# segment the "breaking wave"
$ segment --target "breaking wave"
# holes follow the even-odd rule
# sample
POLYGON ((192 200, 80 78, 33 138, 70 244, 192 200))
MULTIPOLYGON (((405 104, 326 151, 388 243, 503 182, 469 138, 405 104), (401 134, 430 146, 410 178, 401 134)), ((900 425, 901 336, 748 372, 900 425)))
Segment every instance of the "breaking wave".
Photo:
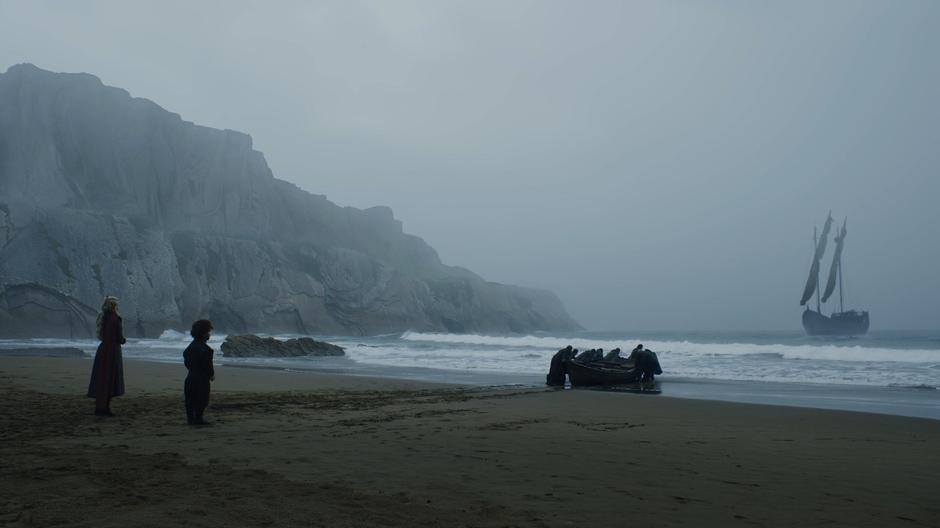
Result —
POLYGON ((613 349, 618 347, 627 352, 641 341, 646 347, 659 353, 665 353, 704 357, 717 357, 740 356, 775 358, 790 360, 812 360, 868 362, 917 363, 935 364, 940 358, 940 350, 932 349, 891 348, 866 346, 855 344, 810 343, 790 345, 786 344, 760 344, 736 342, 720 343, 704 343, 685 340, 645 340, 638 338, 627 338, 616 340, 574 336, 491 336, 470 334, 421 333, 408 331, 401 335, 403 341, 434 343, 449 345, 472 345, 499 348, 529 348, 554 351, 571 345, 582 350, 594 348, 613 349))

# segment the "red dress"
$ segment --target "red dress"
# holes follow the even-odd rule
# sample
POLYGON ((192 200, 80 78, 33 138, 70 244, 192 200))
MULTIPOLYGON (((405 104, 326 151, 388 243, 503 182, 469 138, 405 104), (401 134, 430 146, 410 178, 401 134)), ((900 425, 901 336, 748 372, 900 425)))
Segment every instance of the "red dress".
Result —
POLYGON ((98 347, 95 357, 88 390, 88 397, 96 398, 96 409, 107 409, 111 398, 123 395, 125 391, 121 346, 124 342, 122 318, 113 312, 106 312, 103 317, 100 337, 101 342, 98 347))

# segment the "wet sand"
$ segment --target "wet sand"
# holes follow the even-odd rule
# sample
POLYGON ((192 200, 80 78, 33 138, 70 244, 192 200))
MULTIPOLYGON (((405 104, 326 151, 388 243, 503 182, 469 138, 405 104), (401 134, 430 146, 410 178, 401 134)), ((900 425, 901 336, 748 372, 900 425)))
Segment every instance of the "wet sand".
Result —
POLYGON ((181 365, 125 361, 128 395, 114 401, 115 418, 94 417, 92 400, 83 397, 92 361, 80 358, 0 357, 0 526, 560 526, 939 526, 940 514, 935 491, 940 488, 940 421, 871 414, 587 391, 466 387, 306 372, 219 367, 207 416, 215 425, 201 429, 185 425, 180 393, 185 370, 181 365))

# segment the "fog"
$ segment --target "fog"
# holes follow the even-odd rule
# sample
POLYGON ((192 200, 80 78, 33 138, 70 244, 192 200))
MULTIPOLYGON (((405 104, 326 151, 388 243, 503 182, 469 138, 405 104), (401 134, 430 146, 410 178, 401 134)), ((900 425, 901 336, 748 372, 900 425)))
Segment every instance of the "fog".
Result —
POLYGON ((407 230, 428 240, 446 263, 469 268, 489 280, 553 289, 580 323, 590 329, 653 330, 799 330, 801 308, 798 303, 811 260, 814 224, 820 226, 830 209, 837 220, 848 217, 844 267, 846 308, 870 310, 873 329, 940 329, 940 213, 935 203, 940 197, 940 3, 931 1, 727 2, 282 2, 0 2, 0 71, 22 61, 55 71, 88 72, 197 123, 249 132, 276 175, 344 206, 390 205, 407 230))

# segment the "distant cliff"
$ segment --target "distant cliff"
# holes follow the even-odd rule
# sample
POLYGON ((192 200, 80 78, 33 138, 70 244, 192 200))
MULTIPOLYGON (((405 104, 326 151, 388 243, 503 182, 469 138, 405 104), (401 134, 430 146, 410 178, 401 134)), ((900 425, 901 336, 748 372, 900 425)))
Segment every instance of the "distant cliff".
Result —
POLYGON ((467 270, 443 265, 435 251, 421 239, 405 233, 389 208, 376 207, 364 210, 340 206, 273 177, 261 153, 252 149, 252 139, 243 133, 197 126, 145 99, 134 98, 122 89, 105 86, 93 75, 53 73, 21 63, 0 76, 0 336, 92 336, 96 311, 104 294, 119 296, 128 336, 153 336, 168 328, 186 329, 193 319, 207 317, 223 332, 281 332, 327 334, 370 334, 406 330, 461 332, 523 332, 579 328, 553 293, 487 282, 467 270))

